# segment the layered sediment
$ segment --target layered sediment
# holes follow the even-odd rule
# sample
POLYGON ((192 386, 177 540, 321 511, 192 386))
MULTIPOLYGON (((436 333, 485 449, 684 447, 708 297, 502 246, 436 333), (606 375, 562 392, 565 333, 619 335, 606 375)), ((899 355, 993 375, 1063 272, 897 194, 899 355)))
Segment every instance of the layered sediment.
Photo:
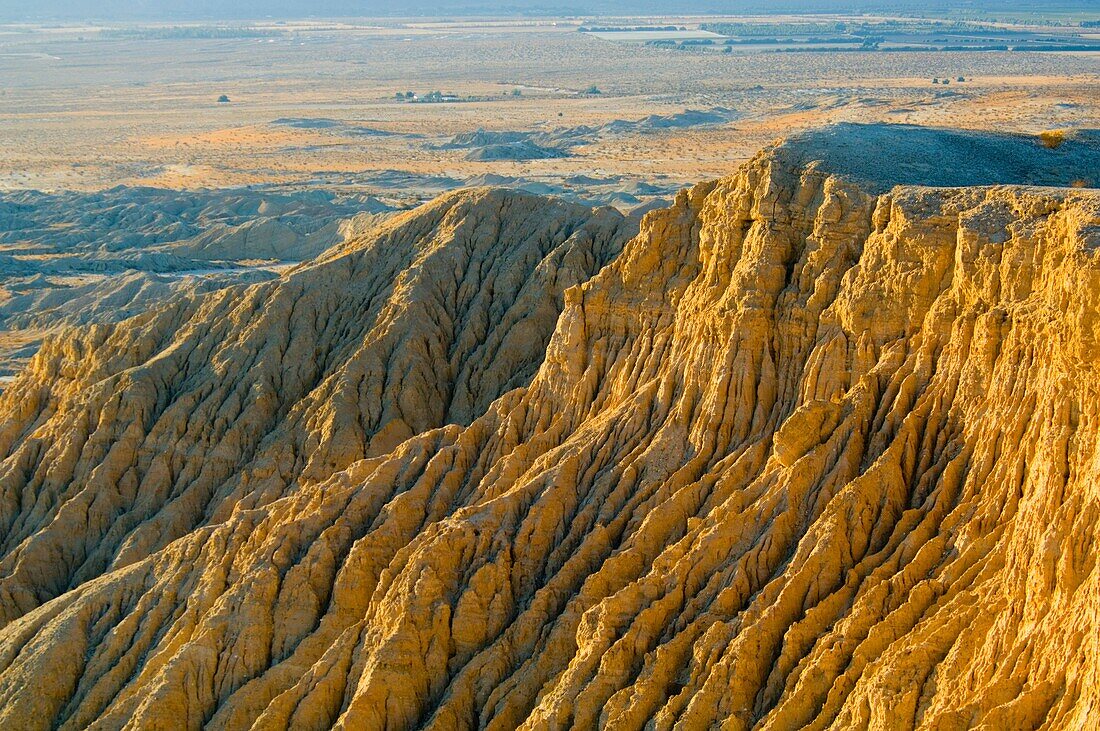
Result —
MULTIPOLYGON (((0 399, 0 514, 4 525, 0 582, 0 728, 758 728, 1087 728, 1100 721, 1100 437, 1100 197, 1095 190, 1015 186, 884 186, 834 161, 813 162, 806 143, 768 148, 731 177, 682 192, 671 208, 647 214, 636 237, 619 214, 493 190, 456 194, 385 223, 382 230, 277 280, 196 297, 121 323, 52 340, 0 399)), ((1008 142, 1002 162, 1007 184, 1029 150, 1008 142)))

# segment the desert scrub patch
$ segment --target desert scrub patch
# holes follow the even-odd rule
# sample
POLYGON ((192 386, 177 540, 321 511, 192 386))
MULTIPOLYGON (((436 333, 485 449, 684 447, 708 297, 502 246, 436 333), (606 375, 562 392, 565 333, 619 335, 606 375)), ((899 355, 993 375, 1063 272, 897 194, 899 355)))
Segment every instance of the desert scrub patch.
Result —
POLYGON ((1056 149, 1064 143, 1067 137, 1066 130, 1047 130, 1039 133, 1039 138, 1040 144, 1049 149, 1056 149))

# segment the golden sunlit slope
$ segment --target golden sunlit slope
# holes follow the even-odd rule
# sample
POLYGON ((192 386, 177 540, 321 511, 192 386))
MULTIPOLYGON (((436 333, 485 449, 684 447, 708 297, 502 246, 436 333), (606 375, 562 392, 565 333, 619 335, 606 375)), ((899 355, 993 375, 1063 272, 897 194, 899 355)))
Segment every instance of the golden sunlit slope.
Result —
POLYGON ((476 190, 446 196, 284 278, 203 298, 183 299, 114 328, 99 326, 47 343, 20 380, 8 387, 0 402, 0 451, 7 456, 0 469, 0 619, 5 621, 102 572, 142 558, 201 523, 222 518, 241 498, 254 505, 280 496, 299 481, 325 477, 370 453, 383 452, 410 435, 447 423, 468 423, 501 393, 527 382, 538 366, 560 310, 563 290, 591 276, 619 250, 631 232, 620 213, 498 191, 476 190))
MULTIPOLYGON (((9 623, 0 631, 0 726, 7 728, 711 728, 1088 728, 1100 722, 1100 196, 1093 190, 1015 187, 897 187, 882 193, 844 164, 804 160, 812 140, 767 149, 731 177, 683 192, 669 209, 652 213, 610 266, 625 223, 614 214, 499 193, 458 194, 402 217, 365 250, 339 254, 277 282, 228 291, 49 345, 3 399, 3 511, 8 530, 0 602, 9 623), (557 320, 544 353, 541 324, 557 320), (483 296, 511 307, 472 306, 483 296)), ((1033 152, 1003 139, 1005 170, 1033 152)))

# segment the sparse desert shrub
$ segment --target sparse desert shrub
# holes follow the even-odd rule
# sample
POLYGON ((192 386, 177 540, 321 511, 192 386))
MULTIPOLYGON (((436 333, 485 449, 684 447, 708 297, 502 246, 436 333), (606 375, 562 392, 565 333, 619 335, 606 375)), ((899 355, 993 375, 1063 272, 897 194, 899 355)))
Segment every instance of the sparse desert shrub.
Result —
POLYGON ((1066 134, 1064 130, 1048 130, 1039 133, 1039 140, 1042 145, 1049 149, 1055 149, 1061 146, 1064 142, 1066 138, 1066 134))

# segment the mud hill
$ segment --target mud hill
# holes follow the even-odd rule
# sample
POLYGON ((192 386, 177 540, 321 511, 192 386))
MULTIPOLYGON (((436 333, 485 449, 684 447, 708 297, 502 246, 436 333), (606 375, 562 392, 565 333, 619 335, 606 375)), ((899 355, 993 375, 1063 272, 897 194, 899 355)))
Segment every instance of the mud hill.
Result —
POLYGON ((371 195, 315 190, 232 189, 215 191, 181 191, 121 186, 100 192, 57 192, 19 191, 0 194, 0 388, 6 375, 22 367, 45 335, 62 325, 116 322, 178 297, 274 277, 269 266, 282 267, 312 258, 331 247, 363 235, 393 211, 371 195))
POLYGON ((467 160, 483 161, 548 159, 566 157, 569 153, 563 149, 542 146, 529 142, 522 141, 515 142, 485 145, 471 150, 466 156, 467 160))
POLYGON ((1095 190, 1037 187, 1020 160, 1058 160, 1057 175, 1086 175, 1026 138, 989 138, 1006 162, 973 161, 1004 174, 991 188, 952 182, 944 171, 974 140, 934 130, 834 128, 765 150, 730 177, 682 192, 670 208, 648 213, 635 237, 622 215, 524 194, 482 190, 446 195, 275 281, 229 288, 50 341, 0 400, 0 728, 709 728, 1093 728, 1100 720, 1097 540, 1100 536, 1100 195, 1095 190), (932 163, 931 188, 885 166, 868 180, 866 156, 898 167, 932 163), (816 154, 833 143, 850 144, 843 157, 816 154), (858 148, 862 133, 890 146, 858 148))
POLYGON ((544 130, 528 131, 507 130, 495 131, 481 129, 456 135, 442 143, 427 146, 430 150, 468 150, 465 159, 476 161, 501 160, 528 160, 562 158, 572 156, 572 148, 594 144, 601 139, 632 134, 646 134, 661 130, 697 128, 717 126, 737 119, 741 116, 733 110, 717 107, 707 110, 691 110, 665 115, 652 114, 637 120, 618 119, 596 126, 552 127, 544 130))
POLYGON ((0 195, 0 243, 12 256, 47 255, 50 261, 62 256, 83 258, 86 270, 138 269, 164 271, 194 267, 199 262, 268 258, 303 260, 312 257, 338 241, 341 223, 358 215, 385 213, 391 209, 372 196, 324 191, 230 189, 225 191, 182 191, 121 186, 96 193, 20 191, 0 195), (179 264, 157 266, 148 260, 158 255, 162 258, 178 257, 179 264))
POLYGON ((48 330, 56 327, 114 322, 134 316, 174 299, 208 292, 235 284, 264 281, 278 276, 269 270, 254 269, 240 272, 213 270, 201 276, 172 276, 133 271, 85 284, 62 286, 41 274, 28 280, 17 280, 7 286, 9 297, 0 304, 0 323, 9 328, 20 330, 29 329, 48 330))

